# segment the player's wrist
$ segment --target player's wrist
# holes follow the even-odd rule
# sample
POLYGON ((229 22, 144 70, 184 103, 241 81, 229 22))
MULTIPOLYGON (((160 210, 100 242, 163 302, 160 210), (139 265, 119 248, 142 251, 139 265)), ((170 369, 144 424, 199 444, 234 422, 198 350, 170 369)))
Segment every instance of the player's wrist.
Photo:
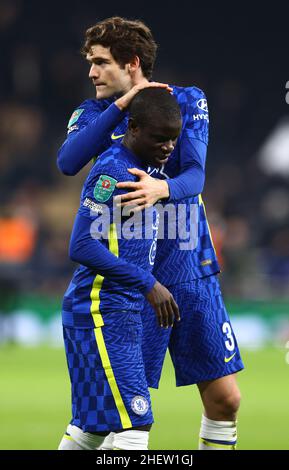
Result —
POLYGON ((165 199, 169 198, 170 195, 169 186, 167 182, 163 180, 159 180, 159 199, 165 199))
POLYGON ((145 287, 142 291, 142 294, 147 298, 148 296, 153 290, 158 281, 157 281, 153 275, 150 272, 146 274, 148 274, 148 278, 147 283, 145 287))
POLYGON ((124 95, 119 98, 115 101, 116 106, 122 111, 126 111, 130 103, 134 97, 138 92, 141 88, 137 85, 132 88, 124 95))
POLYGON ((118 108, 121 112, 125 111, 128 105, 128 103, 122 98, 117 99, 114 103, 118 108))

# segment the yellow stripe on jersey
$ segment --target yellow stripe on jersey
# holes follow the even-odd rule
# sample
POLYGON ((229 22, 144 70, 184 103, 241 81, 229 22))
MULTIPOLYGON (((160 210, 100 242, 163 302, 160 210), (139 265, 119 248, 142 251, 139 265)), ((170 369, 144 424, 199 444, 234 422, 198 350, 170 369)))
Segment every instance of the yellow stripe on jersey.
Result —
POLYGON ((200 206, 201 205, 203 206, 206 219, 209 233, 212 245, 215 252, 216 254, 216 252, 213 241, 211 232, 207 217, 206 212, 205 205, 202 198, 201 194, 200 193, 198 199, 200 200, 198 201, 200 206))
POLYGON ((103 321, 102 316, 99 309, 100 301, 100 292, 103 283, 104 277, 100 275, 97 275, 94 280, 92 289, 90 295, 91 300, 91 304, 90 311, 92 315, 95 327, 99 327, 104 325, 103 321))
MULTIPOLYGON (((96 327, 94 330, 96 340, 102 364, 104 370, 113 395, 123 428, 128 428, 132 427, 132 424, 124 404, 115 378, 110 361, 106 347, 102 331, 100 327, 104 325, 103 319, 100 310, 100 292, 104 281, 104 277, 98 274, 95 278, 90 296, 92 301, 91 308, 91 313, 96 327)), ((109 245, 109 249, 117 258, 119 255, 117 232, 115 224, 111 224, 109 230, 108 239, 109 245)))
POLYGON ((101 328, 97 328, 94 330, 97 344, 101 359, 103 368, 104 370, 113 395, 116 406, 119 413, 120 418, 123 428, 131 428, 132 424, 124 404, 116 381, 111 365, 110 361, 105 344, 103 334, 101 328))
MULTIPOLYGON (((100 293, 104 279, 104 277, 98 274, 94 280, 92 289, 90 295, 91 300, 91 304, 90 311, 92 315, 95 327, 99 327, 104 325, 101 313, 99 308, 100 304, 100 293)), ((114 255, 118 257, 119 255, 118 242, 116 226, 115 224, 111 224, 109 230, 108 239, 109 245, 109 249, 114 255)))

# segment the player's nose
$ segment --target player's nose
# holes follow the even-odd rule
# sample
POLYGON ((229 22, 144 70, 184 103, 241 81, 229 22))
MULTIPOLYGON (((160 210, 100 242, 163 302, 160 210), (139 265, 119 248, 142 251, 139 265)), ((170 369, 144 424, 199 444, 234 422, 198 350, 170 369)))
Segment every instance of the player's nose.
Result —
POLYGON ((171 140, 170 140, 166 142, 162 145, 162 150, 164 153, 168 153, 173 151, 174 149, 174 142, 171 140))
POLYGON ((99 78, 99 71, 98 67, 94 64, 92 64, 90 68, 89 74, 89 78, 99 78))

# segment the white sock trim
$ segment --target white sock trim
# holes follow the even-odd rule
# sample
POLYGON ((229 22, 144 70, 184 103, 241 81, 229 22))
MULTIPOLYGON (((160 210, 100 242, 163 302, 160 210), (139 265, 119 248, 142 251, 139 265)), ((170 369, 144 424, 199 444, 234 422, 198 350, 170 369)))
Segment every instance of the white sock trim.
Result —
POLYGON ((83 430, 73 425, 69 424, 67 428, 67 432, 78 445, 84 450, 96 450, 103 442, 105 438, 105 436, 101 436, 81 431, 83 430))
POLYGON ((209 439, 219 441, 224 441, 233 442, 237 440, 237 421, 218 421, 212 420, 208 418, 203 415, 201 422, 200 437, 204 439, 209 439))
POLYGON ((84 450, 71 438, 73 437, 66 435, 65 433, 58 447, 58 450, 80 450, 84 450))
POLYGON ((105 438, 103 442, 98 449, 99 450, 113 450, 114 446, 114 440, 115 434, 114 432, 110 432, 105 438))
POLYGON ((149 431, 132 430, 128 430, 118 433, 116 433, 114 439, 114 449, 129 450, 148 450, 149 431))

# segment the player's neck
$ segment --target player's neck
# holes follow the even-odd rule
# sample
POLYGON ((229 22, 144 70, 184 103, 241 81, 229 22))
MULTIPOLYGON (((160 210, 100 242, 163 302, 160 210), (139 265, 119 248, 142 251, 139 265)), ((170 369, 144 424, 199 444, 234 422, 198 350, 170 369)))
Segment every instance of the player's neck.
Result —
POLYGON ((149 81, 145 76, 144 78, 143 72, 140 70, 142 69, 137 69, 132 76, 132 80, 131 83, 132 87, 136 85, 138 85, 144 83, 148 83, 149 81))
POLYGON ((136 159, 143 163, 140 157, 137 155, 136 150, 131 139, 129 134, 125 134, 125 135, 122 141, 122 145, 128 149, 130 153, 132 153, 136 159))
POLYGON ((133 146, 129 135, 127 134, 129 133, 126 133, 122 141, 122 145, 126 147, 130 152, 134 153, 133 146))

